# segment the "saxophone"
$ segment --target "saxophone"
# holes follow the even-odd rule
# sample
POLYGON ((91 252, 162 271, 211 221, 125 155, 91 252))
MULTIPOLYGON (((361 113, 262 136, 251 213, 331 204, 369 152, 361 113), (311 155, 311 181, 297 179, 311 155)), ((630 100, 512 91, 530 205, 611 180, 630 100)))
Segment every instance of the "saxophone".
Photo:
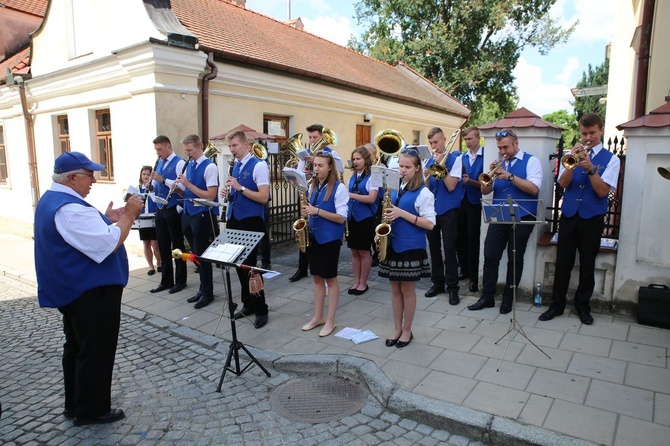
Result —
MULTIPOLYGON (((292 226, 295 233, 296 240, 302 253, 305 253, 309 244, 309 227, 307 218, 301 217, 295 221, 292 226)), ((302 188, 298 188, 300 199, 300 206, 301 208, 308 205, 309 203, 307 199, 307 191, 302 192, 302 188)))
POLYGON ((380 261, 385 261, 387 258, 387 254, 389 237, 391 234, 391 226, 386 215, 386 210, 390 208, 391 204, 390 192, 390 188, 387 187, 382 202, 382 219, 380 224, 376 226, 375 230, 376 238, 376 245, 378 253, 378 257, 380 261))

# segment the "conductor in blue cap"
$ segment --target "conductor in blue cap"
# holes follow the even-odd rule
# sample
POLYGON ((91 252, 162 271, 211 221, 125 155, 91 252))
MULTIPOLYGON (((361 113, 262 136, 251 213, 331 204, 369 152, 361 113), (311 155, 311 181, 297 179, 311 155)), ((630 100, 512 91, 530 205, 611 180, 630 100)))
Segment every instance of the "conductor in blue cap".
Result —
POLYGON ((93 162, 82 153, 69 152, 59 156, 55 161, 52 186, 39 200, 35 215, 35 262, 38 286, 39 306, 57 308, 62 313, 65 341, 62 361, 64 376, 65 401, 63 415, 74 420, 75 425, 99 424, 117 421, 125 417, 123 410, 111 408, 111 382, 120 325, 121 296, 129 277, 128 258, 123 244, 135 219, 143 207, 143 201, 137 196, 130 197, 123 208, 113 209, 110 201, 104 215, 84 200, 96 181, 95 172, 103 170, 105 166, 93 162))

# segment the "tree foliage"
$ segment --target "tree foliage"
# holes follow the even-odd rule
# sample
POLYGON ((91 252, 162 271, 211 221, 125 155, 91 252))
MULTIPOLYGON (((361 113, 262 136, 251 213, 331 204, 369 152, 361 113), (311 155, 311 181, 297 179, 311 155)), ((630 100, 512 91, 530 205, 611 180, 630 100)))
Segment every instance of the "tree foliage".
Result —
MULTIPOLYGON (((577 87, 589 87, 604 86, 608 84, 609 66, 609 59, 606 59, 602 64, 594 68, 589 64, 587 70, 583 72, 581 80, 577 83, 577 87)), ((600 99, 606 96, 606 94, 598 95, 574 98, 576 99, 570 102, 574 109, 578 121, 583 114, 591 112, 599 114, 605 120, 606 105, 600 103, 600 99)))
POLYGON ((559 110, 542 116, 542 119, 553 123, 563 128, 562 135, 564 139, 566 148, 570 148, 573 142, 573 141, 578 142, 580 138, 579 127, 578 120, 574 114, 566 110, 559 110))
POLYGON ((547 13, 556 0, 361 0, 356 5, 357 20, 368 28, 360 38, 349 41, 349 47, 391 64, 401 60, 465 104, 475 113, 483 106, 484 99, 496 103, 503 114, 512 111, 517 103, 513 72, 521 51, 528 46, 536 47, 540 53, 545 54, 555 45, 566 41, 574 28, 562 29, 547 13))

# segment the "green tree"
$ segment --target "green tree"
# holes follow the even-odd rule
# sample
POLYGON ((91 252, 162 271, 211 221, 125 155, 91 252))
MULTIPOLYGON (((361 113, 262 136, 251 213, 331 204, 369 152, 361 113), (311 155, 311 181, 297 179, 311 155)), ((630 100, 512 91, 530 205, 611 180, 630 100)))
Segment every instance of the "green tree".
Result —
POLYGON ((542 119, 553 123, 563 128, 564 129, 562 133, 565 143, 565 148, 570 148, 573 140, 579 141, 580 136, 578 120, 574 114, 566 110, 559 110, 542 116, 542 119))
MULTIPOLYGON (((588 87, 605 86, 608 84, 609 66, 609 59, 606 59, 602 64, 594 68, 589 64, 587 70, 583 72, 581 80, 577 83, 577 87, 588 87)), ((605 97, 606 94, 597 95, 574 98, 576 99, 570 102, 574 109, 578 121, 583 114, 591 112, 599 114, 604 120, 605 116, 606 105, 601 103, 600 99, 605 97)))
POLYGON ((497 103, 503 114, 512 111, 516 104, 516 93, 512 71, 516 65, 521 51, 528 46, 536 47, 540 53, 545 54, 555 45, 566 41, 576 24, 565 30, 549 17, 548 11, 557 0, 361 0, 355 5, 358 23, 368 27, 360 39, 351 39, 349 47, 391 64, 401 60, 465 104, 475 113, 483 107, 484 99, 497 103))

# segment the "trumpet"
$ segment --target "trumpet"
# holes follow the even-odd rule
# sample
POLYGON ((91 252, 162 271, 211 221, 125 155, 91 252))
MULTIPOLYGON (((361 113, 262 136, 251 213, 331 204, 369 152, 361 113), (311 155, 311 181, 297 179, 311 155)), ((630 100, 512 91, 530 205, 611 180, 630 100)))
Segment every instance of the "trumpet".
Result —
POLYGON ((483 173, 479 175, 478 179, 482 186, 486 186, 487 187, 491 185, 498 175, 495 171, 503 165, 507 158, 506 153, 503 157, 490 166, 491 167, 488 173, 483 173))
MULTIPOLYGON (((292 227, 295 232, 295 236, 301 252, 304 253, 306 252, 309 245, 309 226, 308 219, 302 216, 293 223, 292 227)), ((300 198, 300 206, 301 208, 308 205, 309 203, 307 199, 307 192, 305 189, 304 194, 302 188, 299 187, 298 190, 300 198)))
POLYGON ((561 159, 561 163, 564 168, 569 170, 573 170, 583 160, 588 156, 587 152, 588 146, 581 144, 577 145, 571 149, 571 153, 564 155, 561 159))
POLYGON ((453 147, 455 143, 458 139, 458 135, 460 134, 460 129, 453 132, 445 148, 444 155, 442 159, 439 163, 435 163, 428 167, 428 174, 432 177, 437 180, 444 180, 448 173, 448 169, 446 167, 446 162, 453 147))

